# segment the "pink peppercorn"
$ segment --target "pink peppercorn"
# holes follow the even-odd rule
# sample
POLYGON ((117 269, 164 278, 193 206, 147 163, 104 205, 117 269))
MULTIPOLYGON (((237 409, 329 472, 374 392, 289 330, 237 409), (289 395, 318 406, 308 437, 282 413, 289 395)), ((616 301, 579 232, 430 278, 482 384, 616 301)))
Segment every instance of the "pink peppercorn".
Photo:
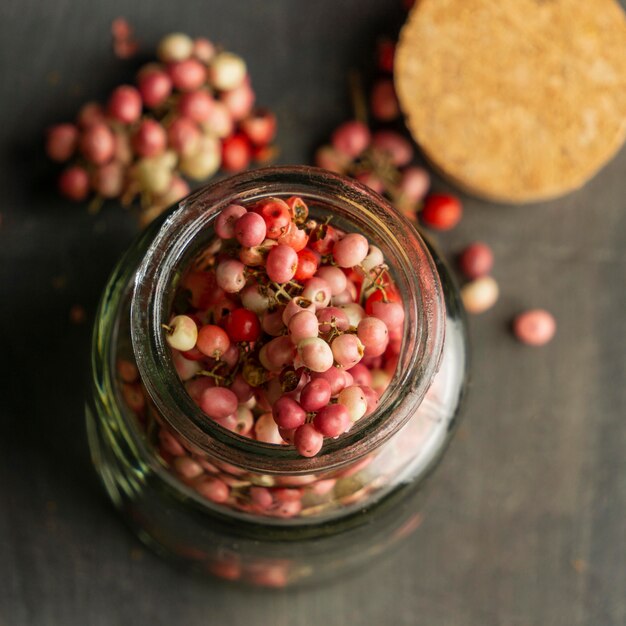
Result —
POLYGON ((552 314, 545 310, 541 309, 533 309, 520 314, 515 319, 513 325, 514 333, 518 340, 528 345, 541 346, 549 342, 553 337, 556 331, 556 322, 552 314))
POLYGON ((474 279, 489 274, 493 266, 493 254, 491 248, 482 242, 476 242, 469 245, 460 255, 458 261, 461 272, 469 279, 474 279))

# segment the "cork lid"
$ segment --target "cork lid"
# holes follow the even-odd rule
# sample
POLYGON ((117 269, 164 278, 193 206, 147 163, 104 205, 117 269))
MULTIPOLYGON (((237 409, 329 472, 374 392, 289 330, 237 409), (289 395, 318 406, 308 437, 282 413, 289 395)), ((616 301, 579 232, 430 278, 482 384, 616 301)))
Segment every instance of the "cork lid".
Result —
POLYGON ((502 202, 519 203, 553 198, 580 187, 616 153, 626 138, 626 18, 616 0, 417 0, 400 37, 395 64, 395 79, 398 96, 413 136, 435 168, 471 193, 502 202))

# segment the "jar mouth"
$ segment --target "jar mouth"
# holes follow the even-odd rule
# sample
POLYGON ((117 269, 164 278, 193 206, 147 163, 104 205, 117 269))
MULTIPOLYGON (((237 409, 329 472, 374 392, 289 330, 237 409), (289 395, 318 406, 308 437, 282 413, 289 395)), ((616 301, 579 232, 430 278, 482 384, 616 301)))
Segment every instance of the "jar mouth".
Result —
POLYGON ((267 474, 286 473, 294 475, 327 472, 357 460, 377 448, 402 427, 415 413, 437 371, 443 346, 445 327, 445 307, 442 288, 434 262, 420 236, 411 223, 380 196, 360 183, 318 168, 302 166, 264 168, 243 173, 202 188, 179 202, 164 221, 137 271, 131 305, 131 336, 137 364, 145 386, 164 422, 200 452, 250 471, 267 474), (348 224, 382 249, 404 301, 405 321, 400 358, 391 382, 376 411, 356 422, 352 429, 337 439, 326 440, 319 454, 311 459, 300 456, 294 446, 266 444, 227 430, 208 418, 187 393, 177 374, 162 329, 170 314, 174 288, 186 265, 199 249, 198 243, 212 239, 212 223, 222 209, 231 204, 252 202, 270 196, 279 197, 299 195, 308 203, 318 203, 330 208, 348 224))

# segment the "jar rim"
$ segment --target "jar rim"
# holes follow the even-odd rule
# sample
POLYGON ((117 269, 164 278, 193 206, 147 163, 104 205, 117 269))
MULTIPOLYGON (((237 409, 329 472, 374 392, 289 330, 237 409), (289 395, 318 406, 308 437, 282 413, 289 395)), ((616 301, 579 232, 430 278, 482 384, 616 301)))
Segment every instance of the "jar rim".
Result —
POLYGON ((137 364, 145 386, 163 420, 198 451, 246 470, 266 474, 286 473, 293 475, 326 472, 358 460, 385 442, 410 419, 421 402, 438 368, 443 347, 445 330, 445 308, 443 292, 436 266, 425 244, 411 223, 383 198, 357 181, 317 168, 306 166, 281 166, 252 170, 206 186, 180 201, 163 222, 137 270, 131 304, 131 336, 137 364), (189 396, 177 375, 162 328, 170 311, 172 286, 199 235, 207 232, 221 209, 233 203, 245 203, 266 197, 298 195, 324 203, 347 215, 364 230, 376 233, 376 245, 385 245, 393 254, 394 277, 404 289, 402 294, 406 318, 400 359, 389 388, 372 414, 358 421, 352 429, 337 439, 326 440, 319 454, 311 459, 300 456, 292 445, 281 446, 260 442, 227 430, 208 418, 189 396))

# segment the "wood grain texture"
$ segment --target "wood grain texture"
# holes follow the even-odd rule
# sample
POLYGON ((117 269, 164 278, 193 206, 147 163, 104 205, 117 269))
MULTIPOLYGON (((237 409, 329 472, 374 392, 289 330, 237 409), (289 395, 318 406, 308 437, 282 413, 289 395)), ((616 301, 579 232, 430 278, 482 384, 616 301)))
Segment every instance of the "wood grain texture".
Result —
POLYGON ((367 67, 376 34, 393 25, 401 13, 382 0, 297 2, 155 1, 88 3, 75 0, 5 0, 0 6, 0 73, 2 77, 0 277, 0 374, 0 626, 83 626, 196 624, 298 626, 326 625, 463 626, 622 626, 626 621, 626 325, 626 155, 624 151, 581 191, 551 204, 503 210, 467 197, 464 223, 440 242, 451 254, 473 239, 482 239, 494 247, 501 299, 495 309, 470 321, 474 352, 473 381, 464 423, 434 478, 421 527, 396 554, 353 577, 325 587, 281 593, 258 592, 187 577, 145 551, 121 523, 102 493, 90 465, 82 420, 90 328, 69 324, 68 311, 75 302, 84 305, 90 321, 108 273, 135 233, 132 217, 111 206, 95 218, 55 197, 51 191, 53 170, 41 156, 41 130, 50 123, 72 118, 80 101, 103 97, 118 81, 131 79, 139 61, 117 61, 110 52, 109 23, 120 14, 128 17, 147 51, 170 29, 208 35, 248 58, 260 101, 274 107, 280 119, 281 163, 307 162, 313 149, 349 112, 345 75, 350 67, 367 67), (507 330, 511 318, 521 307, 542 306, 553 311, 559 323, 556 340, 539 351, 516 344, 507 330), (65 288, 54 289, 53 279, 65 276, 65 288))

